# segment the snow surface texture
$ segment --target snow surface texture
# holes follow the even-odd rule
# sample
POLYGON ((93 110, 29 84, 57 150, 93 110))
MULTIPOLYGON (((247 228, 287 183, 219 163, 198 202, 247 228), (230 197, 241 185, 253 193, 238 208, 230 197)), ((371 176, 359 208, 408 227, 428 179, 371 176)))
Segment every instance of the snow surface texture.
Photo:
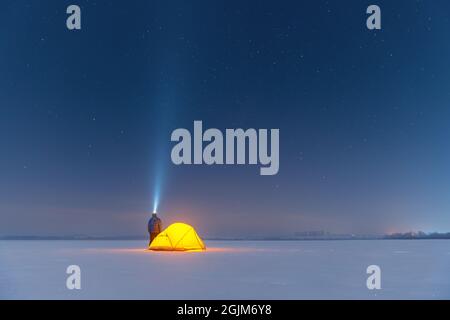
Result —
POLYGON ((150 252, 145 250, 146 241, 0 241, 0 299, 316 299, 450 299, 450 241, 444 240, 398 240, 362 241, 206 241, 207 252, 180 253, 150 252), (373 264, 380 265, 382 290, 368 290, 366 286, 366 267, 373 264), (66 268, 70 265, 79 265, 81 269, 81 290, 67 290, 66 285, 66 268))

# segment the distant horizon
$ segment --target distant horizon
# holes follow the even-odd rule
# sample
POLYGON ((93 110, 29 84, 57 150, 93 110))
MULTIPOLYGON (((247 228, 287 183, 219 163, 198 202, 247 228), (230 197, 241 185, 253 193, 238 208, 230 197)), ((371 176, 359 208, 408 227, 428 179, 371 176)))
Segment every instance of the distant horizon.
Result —
MULTIPOLYGON (((450 239, 450 232, 433 232, 411 231, 410 232, 398 233, 362 234, 340 234, 328 233, 321 235, 298 235, 247 237, 203 237, 204 240, 219 240, 223 241, 250 240, 316 240, 368 240, 403 239, 450 239)), ((148 240, 148 236, 138 235, 110 236, 83 235, 78 235, 0 235, 0 240, 148 240)))

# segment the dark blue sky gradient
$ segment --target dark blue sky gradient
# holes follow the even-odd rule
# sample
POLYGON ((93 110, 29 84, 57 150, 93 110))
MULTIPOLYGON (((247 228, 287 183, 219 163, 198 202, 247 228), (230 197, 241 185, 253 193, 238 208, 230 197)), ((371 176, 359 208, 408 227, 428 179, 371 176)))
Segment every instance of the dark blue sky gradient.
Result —
POLYGON ((382 9, 382 31, 367 31, 365 10, 373 1, 83 1, 1 1, 0 23, 0 235, 144 235, 156 188, 161 190, 160 213, 165 225, 178 220, 193 224, 203 236, 214 237, 292 235, 295 231, 316 230, 352 233, 375 233, 411 230, 450 231, 450 148, 450 40, 450 3, 444 0, 422 1, 375 1, 382 9), (193 120, 202 120, 205 128, 280 128, 280 173, 270 177, 260 176, 258 166, 173 166, 170 160, 170 134, 174 129, 184 127, 192 130, 193 120), (82 7, 82 31, 72 32, 65 29, 66 7, 74 2, 82 7))

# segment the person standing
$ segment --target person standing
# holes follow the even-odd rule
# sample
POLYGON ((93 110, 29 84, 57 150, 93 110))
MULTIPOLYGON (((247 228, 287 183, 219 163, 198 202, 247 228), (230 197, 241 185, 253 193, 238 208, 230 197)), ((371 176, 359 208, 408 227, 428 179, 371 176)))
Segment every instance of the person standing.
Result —
POLYGON ((151 243, 162 230, 162 223, 160 218, 158 218, 156 213, 153 213, 148 223, 148 230, 150 237, 150 239, 149 246, 151 243))

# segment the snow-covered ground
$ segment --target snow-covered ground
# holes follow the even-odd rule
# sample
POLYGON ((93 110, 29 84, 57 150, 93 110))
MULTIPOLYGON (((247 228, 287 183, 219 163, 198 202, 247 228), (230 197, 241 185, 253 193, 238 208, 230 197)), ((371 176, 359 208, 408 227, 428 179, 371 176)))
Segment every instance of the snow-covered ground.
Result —
POLYGON ((361 299, 450 299, 450 241, 445 240, 401 241, 374 240, 370 241, 205 241, 209 251, 193 253, 174 253, 150 252, 145 250, 146 241, 0 241, 0 299, 6 299, 222 299, 310 299, 314 298, 361 299), (369 291, 366 286, 366 267, 373 264, 380 265, 382 290, 369 291), (66 268, 70 265, 79 265, 81 269, 81 290, 67 290, 66 285, 66 268))

